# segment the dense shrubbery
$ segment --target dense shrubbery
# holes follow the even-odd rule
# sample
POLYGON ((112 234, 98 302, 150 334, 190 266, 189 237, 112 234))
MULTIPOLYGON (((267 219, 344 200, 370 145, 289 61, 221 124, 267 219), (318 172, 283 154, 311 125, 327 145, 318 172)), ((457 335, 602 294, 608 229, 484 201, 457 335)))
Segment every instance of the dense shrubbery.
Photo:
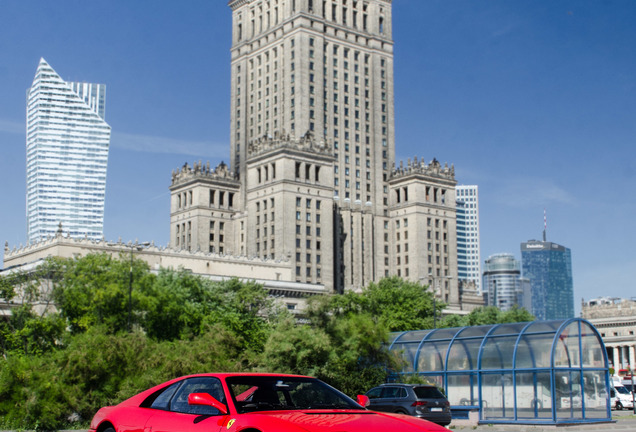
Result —
MULTIPOLYGON (((314 375, 354 396, 385 380, 388 368, 400 367, 398 361, 381 348, 390 331, 431 327, 433 310, 432 294, 424 287, 395 278, 388 278, 366 288, 362 293, 313 298, 306 314, 310 324, 299 325, 285 310, 279 309, 260 285, 235 281, 215 282, 184 272, 163 271, 153 275, 143 261, 133 261, 134 276, 132 330, 128 331, 128 295, 130 262, 103 255, 91 255, 75 260, 51 259, 30 275, 16 274, 0 279, 0 297, 9 300, 17 298, 32 303, 57 305, 57 312, 46 314, 25 306, 15 309, 9 320, 0 322, 0 427, 19 429, 54 429, 85 426, 99 407, 116 403, 149 387, 175 377, 192 373, 219 371, 268 371, 314 375)), ((451 318, 446 325, 461 325, 533 319, 521 309, 510 316, 485 308, 460 319, 451 318)), ((438 303, 438 314, 445 305, 438 303)))

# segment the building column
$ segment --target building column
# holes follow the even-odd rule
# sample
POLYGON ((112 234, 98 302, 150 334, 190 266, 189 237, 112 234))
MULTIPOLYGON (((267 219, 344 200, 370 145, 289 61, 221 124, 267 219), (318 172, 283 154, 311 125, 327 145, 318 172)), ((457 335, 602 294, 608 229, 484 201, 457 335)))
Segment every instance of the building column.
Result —
POLYGON ((620 345, 622 346, 617 347, 619 348, 619 358, 620 360, 619 365, 619 369, 625 368, 624 367, 624 346, 620 345))
POLYGON ((629 364, 630 370, 632 370, 633 371, 636 365, 635 366, 636 354, 636 345, 632 345, 628 347, 629 353, 629 364))
POLYGON ((618 373, 620 361, 619 351, 619 347, 618 346, 614 346, 613 349, 613 355, 612 359, 613 361, 613 365, 616 374, 618 373))

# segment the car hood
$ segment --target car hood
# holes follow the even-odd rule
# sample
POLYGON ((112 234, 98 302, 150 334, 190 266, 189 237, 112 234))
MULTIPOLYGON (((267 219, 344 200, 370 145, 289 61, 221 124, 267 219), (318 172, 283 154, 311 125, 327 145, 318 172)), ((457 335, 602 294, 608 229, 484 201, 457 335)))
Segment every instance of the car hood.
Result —
POLYGON ((403 432, 427 432, 448 431, 448 429, 424 420, 404 415, 373 412, 374 411, 346 410, 304 410, 302 411, 266 412, 257 413, 278 422, 296 426, 311 432, 339 432, 343 431, 352 432, 368 432, 396 430, 403 432))

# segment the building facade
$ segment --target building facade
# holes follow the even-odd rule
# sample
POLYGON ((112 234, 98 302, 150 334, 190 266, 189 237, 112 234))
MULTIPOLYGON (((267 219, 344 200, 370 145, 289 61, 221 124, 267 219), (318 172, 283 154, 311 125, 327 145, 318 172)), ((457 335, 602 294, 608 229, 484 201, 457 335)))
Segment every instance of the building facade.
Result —
POLYGON ((636 365, 636 301, 632 299, 601 297, 587 301, 582 301, 581 317, 591 322, 599 330, 607 351, 608 358, 616 374, 626 374, 620 370, 633 370, 636 365))
POLYGON ((524 278, 529 280, 531 287, 532 314, 539 320, 565 319, 574 317, 573 280, 572 275, 571 252, 569 248, 551 242, 531 240, 521 244, 522 268, 524 278))
POLYGON ((479 214, 479 209, 478 186, 474 185, 456 185, 457 225, 457 249, 458 277, 460 281, 466 280, 474 282, 477 289, 481 289, 481 268, 480 245, 479 214))
POLYGON ((27 238, 30 243, 55 235, 60 222, 72 237, 103 238, 103 228, 107 163, 111 129, 105 121, 105 84, 66 83, 45 60, 41 59, 32 85, 27 95, 27 136, 26 140, 27 166, 27 238))
MULTIPOLYGON (((141 244, 137 242, 108 242, 104 240, 95 241, 85 238, 72 238, 59 227, 55 235, 29 245, 11 248, 6 243, 4 249, 4 269, 0 271, 0 277, 15 272, 28 272, 37 267, 48 257, 73 258, 84 256, 88 254, 106 254, 128 260, 132 253, 135 258, 147 262, 151 270, 157 272, 161 269, 184 270, 196 275, 214 280, 237 278, 244 281, 254 281, 260 284, 288 310, 294 313, 302 313, 310 296, 329 294, 323 285, 293 282, 293 267, 289 260, 278 260, 196 251, 157 246, 149 243, 141 244)), ((10 315, 12 309, 19 306, 19 301, 12 300, 8 302, 0 298, 0 317, 10 315)), ((34 304, 35 310, 42 310, 46 305, 34 304)))
POLYGON ((222 164, 213 169, 199 162, 173 172, 171 191, 171 248, 239 254, 264 259, 288 259, 292 262, 294 282, 323 284, 330 291, 358 290, 381 277, 396 275, 435 286, 440 299, 458 305, 456 202, 454 167, 416 158, 395 165, 391 0, 232 0, 233 38, 231 53, 231 110, 230 167, 222 164))
POLYGON ((496 254, 488 258, 485 262, 483 277, 483 289, 488 295, 488 306, 495 306, 503 311, 507 311, 511 309, 515 306, 524 307, 529 310, 527 300, 529 293, 527 292, 528 286, 521 277, 520 263, 510 254, 496 254))

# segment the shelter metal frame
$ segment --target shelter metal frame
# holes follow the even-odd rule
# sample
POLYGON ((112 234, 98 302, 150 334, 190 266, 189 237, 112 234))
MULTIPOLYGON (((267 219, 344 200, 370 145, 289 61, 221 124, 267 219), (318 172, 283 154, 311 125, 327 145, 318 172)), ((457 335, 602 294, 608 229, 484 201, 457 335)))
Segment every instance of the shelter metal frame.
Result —
POLYGON ((573 318, 565 320, 499 324, 484 326, 422 330, 393 333, 388 350, 399 352, 407 362, 406 368, 391 378, 399 380, 401 375, 419 375, 438 384, 449 396, 454 411, 479 409, 481 423, 557 424, 606 422, 611 420, 610 388, 608 358, 601 336, 593 325, 584 319, 573 318), (489 406, 485 392, 490 397, 501 394, 500 405, 489 406), (460 403, 453 392, 463 393, 460 403), (468 383, 463 386, 454 384, 463 380, 468 383))

